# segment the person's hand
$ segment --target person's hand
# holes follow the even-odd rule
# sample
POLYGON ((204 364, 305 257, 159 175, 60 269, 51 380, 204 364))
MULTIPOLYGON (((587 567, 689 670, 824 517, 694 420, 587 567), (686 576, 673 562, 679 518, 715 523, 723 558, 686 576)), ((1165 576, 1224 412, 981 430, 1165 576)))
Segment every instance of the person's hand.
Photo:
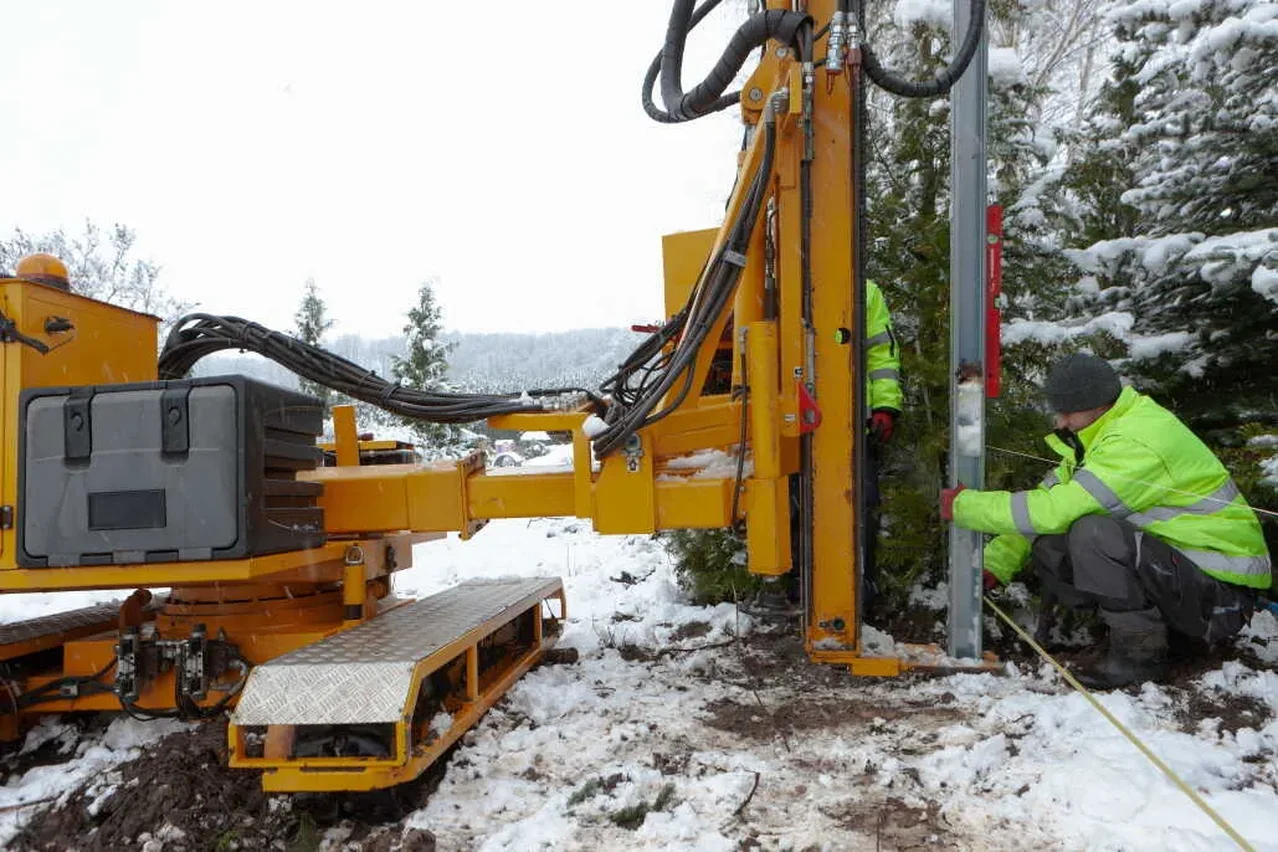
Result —
POLYGON ((1000 580, 988 570, 983 570, 982 580, 983 587, 985 592, 991 592, 997 589, 1001 586, 1000 580))
POLYGON ((966 489, 964 485, 960 484, 957 487, 944 489, 940 493, 940 512, 942 520, 953 521, 953 505, 956 498, 959 493, 966 489))
POLYGON ((875 409, 872 414, 870 420, 871 431, 885 444, 889 442, 893 432, 895 420, 895 412, 889 409, 875 409))

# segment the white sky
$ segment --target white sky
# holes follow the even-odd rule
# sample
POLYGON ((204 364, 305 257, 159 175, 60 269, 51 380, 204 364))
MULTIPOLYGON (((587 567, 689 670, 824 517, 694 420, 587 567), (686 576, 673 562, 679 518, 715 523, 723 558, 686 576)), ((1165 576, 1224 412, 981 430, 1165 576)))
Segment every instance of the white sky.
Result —
MULTIPOLYGON (((10 236, 15 225, 35 234, 60 226, 78 232, 87 216, 103 227, 118 221, 137 230, 139 254, 161 264, 166 287, 211 312, 236 314, 288 329, 306 277, 314 276, 342 333, 396 334, 421 282, 436 275, 446 328, 470 331, 542 331, 648 322, 661 314, 661 234, 717 224, 733 178, 740 131, 735 110, 685 125, 661 126, 643 114, 639 94, 643 71, 662 43, 669 0, 550 4, 514 0, 394 3, 217 2, 80 1, 6 3, 0 82, 0 171, 3 196, 0 236, 10 236)), ((742 14, 740 3, 727 3, 694 32, 684 76, 686 88, 700 80, 742 14)))

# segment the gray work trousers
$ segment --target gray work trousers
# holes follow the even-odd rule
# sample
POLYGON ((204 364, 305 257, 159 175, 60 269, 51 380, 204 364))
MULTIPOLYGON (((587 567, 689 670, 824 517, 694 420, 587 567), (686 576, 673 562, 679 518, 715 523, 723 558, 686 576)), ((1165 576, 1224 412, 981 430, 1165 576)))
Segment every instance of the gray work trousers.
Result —
POLYGON ((1109 612, 1132 612, 1156 609, 1167 626, 1179 633, 1211 643, 1233 636, 1249 621, 1256 605, 1255 593, 1247 588, 1214 579, 1172 546, 1128 524, 1105 515, 1092 515, 1077 519, 1066 534, 1038 536, 1032 546, 1032 563, 1045 589, 1058 603, 1075 608, 1096 605, 1109 612))

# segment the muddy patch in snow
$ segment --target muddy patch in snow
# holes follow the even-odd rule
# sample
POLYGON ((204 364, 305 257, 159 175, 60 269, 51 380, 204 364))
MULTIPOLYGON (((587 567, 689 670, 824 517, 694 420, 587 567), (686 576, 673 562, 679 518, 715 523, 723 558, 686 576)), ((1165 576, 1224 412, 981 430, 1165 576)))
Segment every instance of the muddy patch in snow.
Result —
POLYGON ((910 850, 915 849, 942 850, 956 850, 968 848, 955 842, 946 825, 939 806, 933 802, 910 803, 900 798, 890 797, 883 801, 869 804, 855 800, 822 808, 822 813, 845 829, 873 838, 874 849, 910 850))
POLYGON ((14 850, 80 850, 84 852, 133 848, 151 852, 188 852, 279 849, 294 852, 318 849, 326 835, 382 852, 423 852, 434 848, 434 839, 425 831, 405 832, 395 823, 424 802, 442 774, 442 769, 396 791, 361 794, 296 796, 272 795, 261 791, 261 772, 228 769, 225 721, 212 721, 188 732, 173 734, 148 747, 142 757, 114 768, 109 778, 95 780, 35 816, 7 847, 14 850))
POLYGON ((1224 733, 1234 734, 1243 729, 1262 730, 1273 715, 1267 703, 1253 696, 1231 693, 1210 694, 1198 691, 1188 691, 1185 704, 1178 714, 1181 728, 1186 733, 1195 733, 1205 721, 1218 720, 1218 730, 1224 733))
POLYGON ((905 719, 913 726, 928 727, 932 724, 956 720, 962 716, 956 709, 944 707, 915 707, 863 702, 850 695, 842 697, 819 697, 799 698, 770 710, 761 703, 724 698, 712 701, 705 706, 706 722, 709 726, 755 740, 766 740, 797 733, 826 730, 851 725, 868 725, 871 730, 905 719))

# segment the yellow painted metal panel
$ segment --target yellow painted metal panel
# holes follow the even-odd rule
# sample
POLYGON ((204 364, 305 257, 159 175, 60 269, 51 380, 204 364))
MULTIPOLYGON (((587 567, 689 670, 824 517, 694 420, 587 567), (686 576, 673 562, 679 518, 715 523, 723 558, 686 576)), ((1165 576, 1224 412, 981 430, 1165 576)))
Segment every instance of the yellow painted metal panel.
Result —
POLYGON ((547 412, 545 413, 525 413, 501 415, 488 418, 487 422, 492 428, 515 431, 576 431, 589 414, 582 412, 547 412))
POLYGON ((728 527, 731 510, 731 495, 735 480, 680 478, 668 480, 657 480, 656 488, 657 528, 664 529, 702 528, 709 529, 728 527))
POLYGON ((620 451, 605 458, 595 485, 595 505, 594 527, 600 533, 650 533, 656 530, 656 509, 654 479, 654 461, 651 439, 641 432, 637 437, 638 446, 632 450, 620 451))
POLYGON ((666 318, 673 316, 682 309, 706 262, 718 234, 718 227, 702 230, 682 232, 665 235, 662 239, 666 318))
POLYGON ((535 473, 536 468, 513 468, 499 474, 476 474, 466 481, 469 512, 474 519, 571 516, 575 514, 574 476, 570 473, 535 473))
MULTIPOLYGON (((852 199, 852 118, 849 83, 844 75, 828 81, 822 69, 815 80, 815 156, 810 167, 814 209, 822 211, 811 236, 812 310, 816 364, 816 397, 824 420, 812 435, 814 544, 813 549, 813 617, 809 634, 814 641, 832 640, 847 648, 857 648, 857 556, 854 545, 855 525, 859 522, 854 509, 854 448, 863 431, 853 420, 853 389, 859 378, 854 372, 853 346, 840 343, 836 337, 837 328, 855 328, 861 317, 855 316, 852 288, 852 250, 855 235, 852 199)), ((833 9, 833 0, 825 0, 822 11, 833 9)))

